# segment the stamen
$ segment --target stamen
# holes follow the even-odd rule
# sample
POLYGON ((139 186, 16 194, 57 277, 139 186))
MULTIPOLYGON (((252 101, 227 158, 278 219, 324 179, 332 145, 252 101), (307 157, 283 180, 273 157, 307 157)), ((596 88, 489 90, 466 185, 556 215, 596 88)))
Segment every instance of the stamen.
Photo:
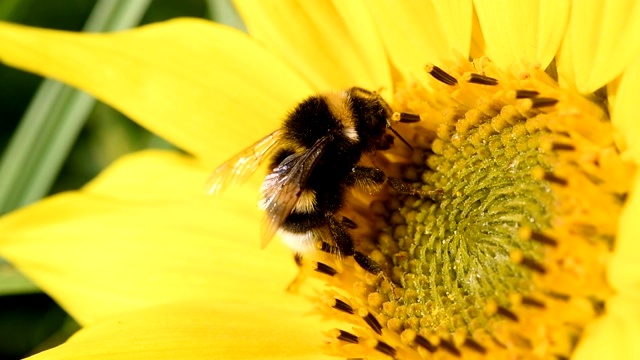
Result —
POLYGON ((554 291, 550 291, 545 294, 555 299, 563 301, 569 301, 571 298, 571 296, 567 294, 554 291))
POLYGON ((545 245, 547 245, 555 247, 558 245, 558 241, 544 234, 537 232, 532 232, 531 237, 531 239, 545 245))
POLYGON ((523 297, 521 302, 523 305, 540 308, 542 309, 546 307, 544 303, 541 301, 528 297, 524 296, 526 297, 523 297))
POLYGON ((341 300, 336 298, 335 301, 335 305, 334 303, 333 308, 349 314, 354 314, 354 309, 348 304, 341 300))
POLYGON ((397 353, 395 349, 386 343, 379 340, 375 347, 376 350, 384 354, 389 356, 394 357, 397 353))
POLYGON ((508 319, 516 322, 519 321, 519 320, 516 314, 509 310, 501 306, 498 306, 497 309, 497 314, 499 314, 507 318, 508 319))
POLYGON ((397 122, 404 123, 413 123, 421 121, 420 115, 402 112, 394 112, 392 115, 392 120, 397 122))
MULTIPOLYGON (((614 248, 619 215, 630 186, 620 179, 630 179, 633 169, 621 159, 610 120, 600 108, 581 95, 559 87, 540 69, 498 69, 487 58, 451 67, 449 73, 431 64, 425 68, 439 82, 428 80, 435 89, 426 89, 419 82, 398 86, 391 109, 387 111, 388 128, 394 122, 417 122, 401 132, 415 149, 411 154, 399 143, 384 149, 377 143, 378 154, 371 160, 393 179, 405 179, 415 191, 403 193, 390 179, 383 193, 356 199, 343 211, 360 226, 352 234, 358 240, 352 253, 325 264, 305 261, 303 265, 320 269, 304 272, 324 279, 333 290, 323 291, 321 311, 353 325, 351 332, 334 330, 329 337, 338 356, 355 358, 397 356, 400 360, 427 357, 513 358, 570 356, 586 325, 600 313, 611 292, 605 276, 607 252, 614 248)), ((350 219, 345 219, 343 228, 350 228, 350 219)), ((340 254, 327 244, 330 254, 340 254)))
POLYGON ((507 347, 503 342, 498 339, 493 335, 490 335, 491 340, 498 346, 503 349, 507 349, 507 347))
POLYGON ((568 182, 566 179, 563 179, 553 174, 554 173, 545 172, 544 177, 544 179, 550 182, 555 183, 562 186, 567 186, 568 182))
POLYGON ((551 149, 554 151, 573 151, 576 149, 574 145, 570 144, 560 143, 553 143, 551 149))
POLYGON ((538 93, 540 92, 533 90, 516 90, 515 97, 517 99, 529 98, 533 98, 540 94, 538 93))
POLYGON ((470 83, 483 85, 494 86, 498 84, 498 80, 494 78, 482 75, 475 73, 464 73, 463 78, 466 82, 470 83))
POLYGON ((446 72, 437 66, 432 64, 427 64, 425 67, 426 72, 428 73, 437 80, 447 85, 453 86, 458 83, 457 79, 446 72))
POLYGON ((530 99, 532 108, 538 108, 552 106, 558 103, 558 99, 553 98, 535 97, 537 98, 532 98, 530 99))
POLYGON ((415 339, 414 340, 416 344, 424 348, 428 351, 432 353, 436 351, 437 347, 431 344, 427 339, 420 335, 416 335, 415 339))
POLYGON ((359 344, 359 337, 349 332, 343 330, 339 330, 340 333, 337 338, 339 340, 354 344, 359 344))
POLYGON ((447 340, 443 339, 441 339, 439 346, 443 349, 455 356, 459 357, 462 355, 461 354, 460 350, 456 348, 454 344, 447 340))
POLYGON ((523 257, 519 263, 524 266, 530 269, 531 270, 541 274, 545 274, 547 272, 543 265, 540 264, 532 259, 524 257, 523 257))
POLYGON ((378 320, 370 313, 367 313, 367 315, 362 317, 365 321, 378 335, 382 335, 382 327, 378 320))
POLYGON ((510 257, 513 262, 524 266, 531 270, 543 274, 547 272, 543 265, 540 264, 531 258, 525 257, 521 250, 514 250, 510 253, 510 257))
POLYGON ((604 313, 606 309, 606 304, 604 300, 594 299, 590 299, 591 301, 592 307, 595 313, 599 315, 605 314, 604 313))
POLYGON ((487 350, 486 348, 474 340, 470 338, 467 337, 464 342, 463 345, 482 354, 486 354, 487 350))
POLYGON ((336 270, 328 265, 325 264, 320 262, 317 262, 317 266, 315 270, 317 272, 325 274, 331 276, 333 276, 337 274, 337 270, 336 270))

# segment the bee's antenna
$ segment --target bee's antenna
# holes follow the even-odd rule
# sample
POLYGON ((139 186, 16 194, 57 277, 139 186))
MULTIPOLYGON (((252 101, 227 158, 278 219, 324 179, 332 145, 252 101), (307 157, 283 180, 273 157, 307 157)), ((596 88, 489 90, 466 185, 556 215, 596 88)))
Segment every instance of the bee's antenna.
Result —
POLYGON ((387 126, 393 133, 396 137, 397 137, 413 151, 413 147, 394 129, 392 127, 390 123, 391 122, 387 122, 387 126))
MULTIPOLYGON (((392 115, 391 120, 402 123, 412 123, 421 121, 419 115, 401 112, 394 112, 392 115)), ((413 147, 394 129, 392 128, 391 123, 387 120, 387 127, 404 143, 413 151, 413 147)))

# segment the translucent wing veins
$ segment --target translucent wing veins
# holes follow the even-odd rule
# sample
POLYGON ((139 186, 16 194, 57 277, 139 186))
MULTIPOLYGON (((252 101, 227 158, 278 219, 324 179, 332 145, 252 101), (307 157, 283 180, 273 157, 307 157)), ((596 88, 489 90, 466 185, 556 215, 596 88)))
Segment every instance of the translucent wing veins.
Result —
POLYGON ((270 241, 292 211, 303 190, 310 175, 324 151, 326 146, 331 140, 331 136, 325 136, 317 140, 313 146, 304 152, 291 155, 283 160, 265 179, 262 186, 262 199, 259 206, 265 211, 261 229, 261 245, 263 249, 270 241))
POLYGON ((270 158, 270 154, 279 146, 276 146, 281 139, 281 130, 276 130, 226 161, 216 169, 214 171, 208 180, 205 188, 208 194, 213 195, 219 194, 231 185, 245 182, 259 167, 264 160, 270 158))

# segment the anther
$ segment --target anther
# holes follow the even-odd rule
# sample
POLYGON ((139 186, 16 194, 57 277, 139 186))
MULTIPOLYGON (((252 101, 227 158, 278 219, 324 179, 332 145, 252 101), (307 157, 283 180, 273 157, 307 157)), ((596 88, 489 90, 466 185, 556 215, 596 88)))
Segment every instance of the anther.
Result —
POLYGON ((533 271, 537 272, 541 274, 545 274, 546 270, 544 266, 532 259, 531 258, 523 257, 519 263, 533 271))
POLYGON ((333 308, 349 314, 354 314, 354 309, 348 304, 341 300, 336 298, 335 301, 335 305, 334 303, 333 308))
POLYGON ((457 84, 458 80, 440 68, 435 65, 431 64, 427 64, 425 67, 426 72, 428 73, 437 80, 447 85, 453 86, 453 85, 457 84))
POLYGON ((497 79, 482 75, 475 73, 464 73, 463 78, 466 82, 470 83, 483 85, 494 86, 498 84, 498 80, 497 79))
POLYGON ((376 350, 386 355, 393 357, 396 355, 396 350, 392 347, 386 343, 379 340, 375 347, 376 350))
POLYGON ((367 315, 362 317, 365 321, 378 335, 382 335, 382 327, 378 320, 370 313, 367 313, 367 315))
POLYGON ((340 340, 350 343, 356 344, 360 342, 359 341, 358 336, 355 335, 349 332, 343 330, 339 330, 340 334, 338 335, 337 339, 340 340))
POLYGON ((506 349, 507 347, 503 342, 498 339, 493 335, 490 335, 490 337, 494 344, 501 348, 506 349))
POLYGON ((335 276, 333 275, 337 274, 337 270, 336 270, 328 265, 325 264, 320 262, 317 262, 317 266, 315 270, 315 271, 331 276, 335 276))
POLYGON ((538 93, 540 92, 533 90, 516 90, 515 97, 515 98, 519 99, 526 98, 533 98, 540 94, 538 93))
POLYGON ((498 306, 497 311, 497 313, 503 316, 508 319, 516 322, 519 320, 516 314, 509 310, 501 306, 498 306))
POLYGON ((531 98, 531 106, 532 108, 536 108, 552 106, 558 103, 558 99, 552 98, 537 97, 535 98, 531 98))
POLYGON ((531 239, 542 244, 551 246, 555 247, 558 245, 558 241, 548 236, 541 233, 536 232, 532 232, 531 237, 531 239))
POLYGON ((552 146, 552 150, 557 151, 573 151, 575 150, 575 146, 571 144, 561 143, 553 143, 552 146))
POLYGON ((616 196, 621 203, 625 203, 627 200, 629 195, 628 193, 624 193, 622 194, 614 194, 614 196, 616 196))
POLYGON ((437 347, 431 344, 427 339, 420 335, 416 335, 414 342, 418 345, 424 348, 428 351, 432 353, 436 351, 437 347))
POLYGON ((461 353, 459 349, 455 347, 455 345, 449 341, 444 339, 442 339, 439 345, 441 348, 453 355, 459 357, 461 356, 461 353))
POLYGON ((396 122, 405 123, 413 123, 421 121, 420 115, 408 113, 400 112, 394 112, 392 115, 392 120, 396 122))
POLYGON ((477 352, 482 354, 486 354, 487 350, 486 348, 474 340, 470 338, 466 338, 463 344, 465 346, 477 352))
POLYGON ((528 297, 527 298, 526 296, 522 298, 521 302, 523 305, 528 306, 535 307, 543 309, 546 307, 544 303, 541 301, 528 297))
POLYGON ((606 303, 604 300, 592 298, 593 299, 589 299, 592 305, 593 310, 596 314, 600 315, 604 314, 604 313, 606 309, 606 303))
POLYGON ((547 181, 555 183, 562 186, 566 186, 568 183, 569 182, 565 179, 560 178, 553 174, 548 172, 547 171, 544 175, 544 179, 547 181))
POLYGON ((548 296, 558 300, 565 301, 569 301, 571 298, 571 296, 567 294, 562 293, 553 291, 550 291, 545 294, 548 295, 548 296))
POLYGON ((594 225, 577 222, 573 224, 572 224, 571 228, 572 232, 574 232, 586 237, 595 236, 598 232, 598 230, 594 225))

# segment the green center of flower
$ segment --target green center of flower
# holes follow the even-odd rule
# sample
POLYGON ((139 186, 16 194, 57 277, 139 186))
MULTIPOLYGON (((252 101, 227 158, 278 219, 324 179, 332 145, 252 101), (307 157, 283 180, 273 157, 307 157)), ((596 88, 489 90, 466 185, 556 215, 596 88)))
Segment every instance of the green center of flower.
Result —
POLYGON ((540 144, 546 133, 534 127, 531 132, 527 131, 526 120, 504 107, 496 117, 483 116, 475 109, 460 114, 438 130, 438 138, 431 144, 420 144, 433 150, 419 166, 423 166, 422 181, 427 186, 444 189, 444 195, 437 202, 413 197, 402 199, 399 207, 390 217, 391 226, 380 242, 380 250, 393 264, 390 281, 403 290, 394 289, 389 293, 379 292, 384 299, 381 311, 390 318, 398 328, 408 328, 436 333, 442 329, 452 333, 461 328, 471 332, 487 327, 493 314, 486 310, 489 300, 493 300, 506 316, 510 302, 509 296, 514 293, 527 294, 531 291, 531 270, 544 271, 538 263, 542 255, 541 245, 521 238, 520 229, 527 228, 540 232, 550 225, 553 196, 547 181, 535 179, 532 175, 533 169, 549 167, 540 151, 540 144), (522 260, 515 263, 514 256, 522 260))
POLYGON ((630 185, 618 181, 632 170, 620 160, 606 113, 599 106, 574 93, 563 90, 539 68, 508 72, 495 68, 486 58, 478 61, 457 66, 447 72, 431 65, 427 70, 435 79, 428 90, 418 83, 397 90, 394 110, 419 115, 422 121, 404 133, 417 150, 410 154, 405 147, 393 149, 386 156, 400 164, 385 171, 399 173, 402 167, 406 178, 425 190, 442 189, 441 197, 395 196, 373 200, 366 218, 373 219, 369 234, 355 235, 359 248, 384 268, 380 275, 369 274, 349 259, 318 259, 312 269, 330 284, 323 296, 326 313, 352 325, 331 332, 330 353, 347 357, 421 359, 436 353, 444 357, 478 356, 527 357, 570 356, 586 325, 600 314, 610 291, 604 276, 606 258, 615 239, 617 218, 630 185))

